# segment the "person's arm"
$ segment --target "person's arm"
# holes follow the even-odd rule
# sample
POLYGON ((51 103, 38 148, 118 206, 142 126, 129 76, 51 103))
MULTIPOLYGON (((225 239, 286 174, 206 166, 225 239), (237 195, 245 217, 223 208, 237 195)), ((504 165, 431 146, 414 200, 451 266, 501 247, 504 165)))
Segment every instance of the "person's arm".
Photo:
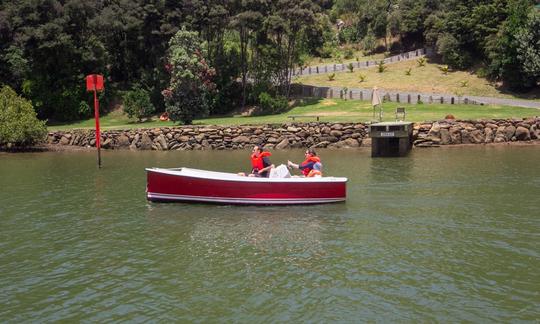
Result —
POLYGON ((263 168, 258 171, 259 174, 264 174, 262 173, 266 172, 275 167, 272 163, 271 165, 270 159, 267 157, 263 157, 263 165, 265 165, 267 166, 263 168))
POLYGON ((288 166, 293 167, 297 169, 299 169, 299 165, 292 162, 288 160, 287 162, 288 166))
POLYGON ((261 174, 265 172, 270 170, 271 169, 275 167, 274 164, 272 164, 267 167, 263 168, 258 171, 259 174, 261 174))

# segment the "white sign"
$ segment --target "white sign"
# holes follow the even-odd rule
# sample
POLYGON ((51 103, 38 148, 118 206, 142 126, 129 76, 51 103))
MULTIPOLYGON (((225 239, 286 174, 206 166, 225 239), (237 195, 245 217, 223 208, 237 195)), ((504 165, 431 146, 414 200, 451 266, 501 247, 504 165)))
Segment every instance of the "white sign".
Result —
POLYGON ((393 132, 381 132, 380 136, 383 137, 394 137, 395 133, 393 132))

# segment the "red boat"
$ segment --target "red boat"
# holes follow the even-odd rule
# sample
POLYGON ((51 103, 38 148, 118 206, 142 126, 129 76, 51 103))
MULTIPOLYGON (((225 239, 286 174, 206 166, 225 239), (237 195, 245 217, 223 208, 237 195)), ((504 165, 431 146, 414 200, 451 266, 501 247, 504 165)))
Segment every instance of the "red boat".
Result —
POLYGON ((153 168, 147 168, 147 199, 151 201, 176 201, 203 202, 233 204, 259 204, 263 205, 286 204, 314 204, 338 202, 346 200, 346 186, 347 178, 338 177, 288 178, 261 178, 240 176, 236 174, 201 170, 182 167, 173 169, 153 168))

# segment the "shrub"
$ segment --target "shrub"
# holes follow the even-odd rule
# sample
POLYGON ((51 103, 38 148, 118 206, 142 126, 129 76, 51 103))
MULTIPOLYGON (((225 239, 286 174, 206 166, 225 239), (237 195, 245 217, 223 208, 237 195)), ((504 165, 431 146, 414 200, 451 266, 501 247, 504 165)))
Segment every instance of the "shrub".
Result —
POLYGON ((345 49, 344 53, 344 57, 345 59, 349 59, 353 58, 354 54, 354 52, 352 48, 349 48, 345 49))
POLYGON ((385 65, 385 64, 384 60, 381 60, 378 64, 378 71, 379 73, 383 73, 383 72, 388 69, 387 68, 385 65))
POLYGON ((335 79, 335 73, 331 73, 333 74, 328 75, 328 80, 330 81, 334 81, 335 79))
POLYGON ((18 96, 14 90, 7 86, 0 88, 0 146, 20 146, 22 147, 32 145, 43 140, 46 136, 47 130, 45 125, 45 121, 41 121, 37 119, 34 109, 30 101, 18 96))
POLYGON ((444 75, 447 75, 449 71, 449 67, 446 65, 442 66, 439 66, 439 68, 444 75))
POLYGON ((347 67, 349 71, 349 72, 353 73, 354 69, 353 63, 349 63, 347 66, 347 67))
POLYGON ((282 96, 276 96, 274 99, 270 94, 266 92, 262 92, 258 97, 261 110, 260 114, 278 114, 284 112, 288 107, 288 103, 286 98, 282 96))
POLYGON ((412 68, 408 68, 405 72, 405 75, 410 76, 411 74, 412 68))
POLYGON ((360 82, 364 82, 366 80, 367 76, 366 74, 359 74, 359 78, 360 82))
POLYGON ((469 81, 467 80, 463 80, 465 81, 460 81, 461 88, 462 87, 467 87, 469 83, 469 81))
POLYGON ((370 27, 365 37, 363 38, 362 42, 362 46, 364 50, 368 53, 372 53, 375 49, 377 44, 377 40, 373 32, 370 27))
POLYGON ((136 117, 139 123, 144 118, 148 118, 155 112, 155 108, 151 102, 150 99, 149 93, 145 90, 141 88, 135 88, 129 91, 124 94, 123 99, 124 111, 128 116, 130 118, 136 117))
POLYGON ((426 61, 427 61, 425 57, 421 57, 417 59, 417 63, 419 67, 424 67, 426 65, 426 61))

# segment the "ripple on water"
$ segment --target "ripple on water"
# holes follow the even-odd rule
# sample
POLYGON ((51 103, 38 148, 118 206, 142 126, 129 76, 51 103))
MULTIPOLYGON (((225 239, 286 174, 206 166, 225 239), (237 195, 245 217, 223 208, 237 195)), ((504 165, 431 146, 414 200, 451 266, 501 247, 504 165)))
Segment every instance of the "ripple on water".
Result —
MULTIPOLYGON (((496 150, 478 148, 416 151, 406 159, 371 159, 366 151, 320 151, 329 172, 349 177, 347 203, 304 207, 252 207, 148 203, 144 198, 144 166, 196 165, 217 169, 216 161, 230 165, 243 165, 246 152, 105 152, 106 167, 97 172, 93 155, 79 154, 3 156, 0 166, 0 226, 0 320, 7 322, 50 321, 125 321, 142 322, 155 321, 322 322, 383 321, 387 322, 534 321, 539 318, 539 221, 535 203, 540 192, 540 174, 535 162, 540 156, 539 150, 496 150)), ((301 153, 293 150, 272 155, 277 160, 300 158, 301 153)))

